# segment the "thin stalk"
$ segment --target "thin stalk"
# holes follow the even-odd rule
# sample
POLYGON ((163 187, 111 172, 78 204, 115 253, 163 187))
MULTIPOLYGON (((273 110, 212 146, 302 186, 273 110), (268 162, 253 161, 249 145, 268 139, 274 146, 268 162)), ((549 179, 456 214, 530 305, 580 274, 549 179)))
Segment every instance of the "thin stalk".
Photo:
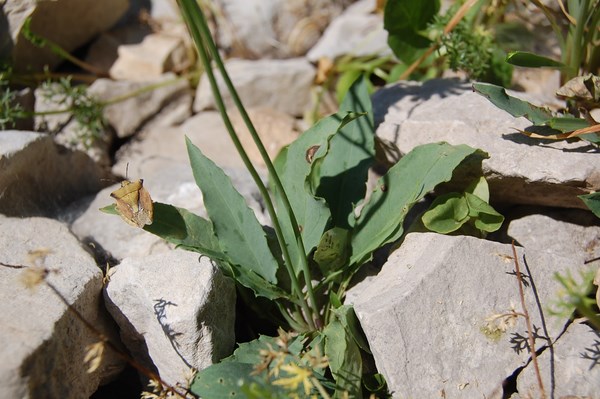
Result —
MULTIPOLYGON (((209 29, 201 9, 194 3, 201 17, 197 21, 203 37, 222 76, 233 101, 250 133, 256 145, 277 190, 280 194, 282 199, 284 208, 289 216, 293 231, 300 254, 300 264, 308 296, 313 311, 305 315, 310 318, 310 323, 314 328, 314 323, 320 325, 318 310, 318 306, 312 285, 311 276, 306 255, 306 252, 301 233, 293 210, 276 170, 247 112, 244 107, 240 98, 226 70, 217 48, 213 40, 209 29)), ((266 188, 259 179, 260 183, 264 188, 264 193, 261 191, 266 204, 269 204, 273 211, 272 219, 274 224, 279 224, 270 196, 266 188)), ((283 234, 277 234, 282 251, 287 247, 283 234)), ((208 64, 206 68, 211 67, 208 64)), ((294 275, 293 269, 290 269, 294 275)))
POLYGON ((540 398, 545 399, 546 395, 537 359, 537 355, 535 347, 535 340, 528 310, 525 303, 523 284, 521 272, 515 245, 513 239, 512 245, 512 249, 518 283, 520 299, 527 328, 529 347, 540 392, 540 398))
MULTIPOLYGON (((264 199, 267 210, 273 222, 274 227, 282 252, 287 270, 291 280, 292 288, 300 301, 301 308, 305 314, 306 321, 311 329, 315 328, 313 317, 313 311, 308 304, 305 299, 294 271, 292 267, 292 263, 274 207, 266 187, 249 158, 236 134, 228 115, 213 72, 210 63, 210 58, 204 44, 215 47, 208 29, 202 29, 204 20, 204 15, 195 2, 180 0, 180 5, 182 9, 184 18, 188 25, 191 34, 196 44, 201 61, 204 65, 215 100, 216 105, 220 112, 228 132, 241 158, 256 184, 264 199), (192 20, 193 15, 198 15, 199 17, 192 20)), ((218 59, 218 52, 213 52, 213 56, 218 59)), ((224 80, 227 75, 222 72, 224 80)))

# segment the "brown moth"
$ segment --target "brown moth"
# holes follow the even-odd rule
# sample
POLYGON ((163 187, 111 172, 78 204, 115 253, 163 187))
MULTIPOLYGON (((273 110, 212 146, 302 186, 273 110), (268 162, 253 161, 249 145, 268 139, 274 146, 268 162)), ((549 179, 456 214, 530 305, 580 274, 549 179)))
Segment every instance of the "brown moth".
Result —
POLYGON ((124 180, 121 184, 120 188, 111 193, 111 197, 116 198, 116 207, 123 220, 132 226, 142 228, 146 225, 152 224, 153 220, 153 202, 148 192, 143 186, 143 179, 135 181, 124 180))

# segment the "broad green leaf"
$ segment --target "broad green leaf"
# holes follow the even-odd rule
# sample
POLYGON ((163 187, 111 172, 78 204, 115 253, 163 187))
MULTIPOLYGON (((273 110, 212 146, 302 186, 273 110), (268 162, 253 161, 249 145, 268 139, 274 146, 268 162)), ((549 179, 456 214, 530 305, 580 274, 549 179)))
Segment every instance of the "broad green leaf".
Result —
POLYGON ((566 116, 564 117, 558 117, 552 118, 547 121, 546 125, 554 129, 558 130, 562 132, 571 132, 576 130, 585 128, 591 126, 585 119, 572 117, 573 116, 566 116))
MULTIPOLYGON (((305 187, 305 181, 311 170, 311 165, 307 156, 311 150, 327 144, 328 137, 335 133, 343 121, 339 116, 332 116, 323 119, 306 131, 283 151, 278 156, 275 161, 275 166, 300 228, 305 248, 305 255, 309 254, 318 243, 330 218, 330 213, 324 200, 315 198, 305 187)), ((289 218, 280 195, 271 183, 284 236, 295 268, 299 264, 300 254, 289 218)))
POLYGON ((329 360, 329 366, 332 374, 336 382, 336 394, 334 397, 342 397, 343 393, 347 392, 350 398, 362 398, 361 382, 362 372, 362 361, 359 348, 355 341, 346 330, 340 320, 335 318, 324 328, 323 333, 325 340, 325 354, 329 360))
POLYGON ((475 227, 481 231, 490 232, 498 230, 501 226, 505 218, 486 202, 477 196, 466 192, 464 195, 469 207, 469 215, 475 219, 475 227))
MULTIPOLYGON (((225 255, 222 251, 213 230, 211 222, 185 209, 158 202, 154 202, 153 224, 144 226, 144 230, 156 235, 171 243, 188 250, 198 252, 215 260, 225 260, 225 255)), ((119 215, 113 204, 101 209, 101 211, 112 214, 119 215)))
POLYGON ((406 29, 417 31, 424 30, 438 12, 440 8, 440 0, 398 0, 394 1, 388 1, 385 6, 384 13, 384 26, 387 31, 393 33, 403 31, 406 29))
POLYGON ((446 234, 453 232, 459 229, 463 224, 467 222, 469 215, 469 208, 466 200, 462 194, 452 192, 438 197, 434 200, 429 209, 423 214, 422 219, 424 226, 428 229, 437 233, 446 234))
POLYGON ((524 117, 531 121, 534 125, 542 125, 552 118, 551 112, 543 108, 535 106, 527 102, 511 96, 507 94, 504 88, 490 84, 484 83, 474 83, 473 86, 474 91, 485 97, 491 102, 498 107, 509 113, 515 117, 524 117))
MULTIPOLYGON (((227 175, 186 138, 186 143, 195 180, 203 194, 204 205, 213 224, 214 231, 219 241, 221 247, 231 265, 238 265, 254 272, 265 280, 271 283, 277 283, 276 275, 278 264, 269 248, 265 234, 254 213, 247 205, 242 195, 236 191, 227 175)), ((256 290, 261 287, 249 287, 256 290)))
POLYGON ((325 199, 330 209, 333 225, 348 229, 354 220, 354 205, 364 198, 369 169, 375 156, 374 143, 374 131, 371 101, 368 92, 366 80, 364 76, 353 84, 340 107, 340 114, 346 112, 352 115, 363 115, 346 122, 330 139, 328 152, 320 162, 318 173, 319 184, 316 191, 316 196, 325 199))
POLYGON ((254 382, 260 382, 258 377, 251 375, 254 365, 249 363, 227 362, 214 364, 198 372, 195 377, 190 387, 190 391, 199 397, 210 398, 244 398, 243 392, 241 389, 242 385, 248 385, 254 382))
POLYGON ((533 53, 522 51, 515 51, 509 53, 506 58, 506 62, 515 66, 535 68, 546 67, 558 69, 567 68, 568 66, 561 62, 542 56, 533 53))
MULTIPOLYGON (((359 116, 355 114, 344 115, 336 114, 321 120, 307 131, 287 147, 286 151, 276 158, 276 166, 301 231, 307 256, 318 244, 331 216, 329 209, 325 200, 321 198, 316 198, 311 191, 307 189, 307 180, 313 167, 313 158, 317 152, 324 155, 329 145, 329 139, 343 126, 359 116)), ((289 218, 285 216, 280 218, 288 248, 294 260, 299 260, 299 255, 289 218)), ((281 196, 275 191, 275 196, 278 209, 282 215, 287 215, 282 203, 281 196)), ((299 263, 295 262, 294 266, 299 263)))
POLYGON ((314 255, 314 259, 325 277, 347 265, 349 257, 349 231, 338 227, 334 227, 324 233, 314 255))
POLYGON ((379 179, 370 199, 364 206, 353 230, 351 242, 352 247, 351 264, 362 264, 370 258, 373 251, 383 245, 399 238, 403 231, 403 224, 405 217, 412 206, 440 183, 449 181, 455 168, 472 156, 480 158, 487 157, 485 153, 465 145, 453 146, 447 143, 433 143, 419 146, 415 148, 406 155, 388 171, 386 175, 379 179))
POLYGON ((600 218, 600 192, 596 192, 590 194, 577 196, 585 203, 585 204, 596 216, 600 218))
POLYGON ((397 1, 387 1, 384 12, 384 27, 388 32, 388 44, 396 56, 406 64, 410 64, 420 56, 424 50, 430 46, 431 41, 423 31, 424 31, 433 20, 440 8, 440 0, 397 0, 397 1))

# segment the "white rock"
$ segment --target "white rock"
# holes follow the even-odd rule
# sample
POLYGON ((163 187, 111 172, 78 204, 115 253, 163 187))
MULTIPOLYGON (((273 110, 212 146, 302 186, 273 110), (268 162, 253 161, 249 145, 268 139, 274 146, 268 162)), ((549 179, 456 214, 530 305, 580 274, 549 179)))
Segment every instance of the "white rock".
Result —
POLYGON ((221 167, 228 168, 244 168, 243 163, 238 155, 220 116, 218 112, 206 111, 197 114, 189 118, 181 126, 165 128, 148 128, 140 133, 139 139, 126 144, 118 152, 116 158, 117 160, 113 168, 114 173, 123 175, 127 164, 131 167, 139 167, 153 158, 174 161, 178 163, 190 163, 185 142, 186 136, 208 157, 221 167))
POLYGON ((183 40, 176 36, 172 36, 164 34, 149 34, 140 44, 121 45, 118 49, 119 56, 110 69, 110 76, 115 79, 119 80, 140 81, 148 81, 159 78, 163 74, 167 72, 180 70, 187 62, 187 52, 183 40))
MULTIPOLYGON (((90 93, 96 96, 101 100, 106 101, 152 86, 157 85, 153 90, 142 91, 137 95, 120 102, 106 106, 104 114, 110 124, 115 130, 118 137, 122 138, 130 136, 151 120, 159 117, 163 109, 167 108, 168 124, 180 122, 190 115, 191 94, 187 82, 176 78, 174 74, 168 73, 153 81, 143 82, 114 81, 106 79, 98 79, 88 89, 90 93), (168 113, 173 113, 173 109, 177 109, 175 121, 168 113), (173 81, 169 84, 162 84, 167 81, 173 81)), ((165 127, 165 123, 158 124, 165 127)))
MULTIPOLYGON (((600 389, 600 368, 598 364, 600 360, 600 333, 584 324, 574 323, 568 327, 564 335, 553 345, 552 350, 548 347, 538 358, 538 362, 543 385, 548 397, 563 398, 596 398, 600 389)), ((522 398, 539 396, 539 387, 533 364, 529 364, 519 375, 517 381, 517 388, 522 398)))
MULTIPOLYGON (((250 61, 238 59, 232 59, 226 62, 225 67, 245 107, 269 107, 294 116, 302 116, 304 112, 310 105, 310 89, 315 76, 315 69, 305 58, 296 58, 285 60, 264 60, 250 61)), ((213 96, 207 79, 204 74, 198 87, 194 104, 194 111, 198 111, 215 108, 213 96)), ((233 103, 222 79, 217 72, 217 81, 227 107, 231 107, 233 103)))
POLYGON ((99 385, 119 372, 123 365, 109 348, 105 349, 100 368, 95 372, 87 373, 87 366, 84 362, 86 346, 101 341, 64 304, 46 284, 42 283, 32 289, 26 288, 23 282, 23 273, 34 266, 52 269, 47 279, 74 308, 101 333, 105 335, 115 343, 117 335, 109 316, 101 305, 102 272, 65 225, 50 219, 38 218, 23 219, 0 216, 0 322, 0 338, 2 342, 0 349, 0 398, 80 398, 89 397, 99 385))
POLYGON ((473 92, 469 84, 450 80, 434 80, 424 83, 400 83, 377 92, 373 97, 376 124, 381 122, 377 130, 377 135, 396 143, 402 153, 406 153, 416 146, 425 143, 444 141, 454 144, 464 144, 487 151, 491 157, 483 163, 485 175, 490 185, 492 202, 504 202, 514 204, 527 204, 588 209, 576 195, 585 194, 600 189, 600 160, 586 142, 544 141, 529 138, 515 131, 531 125, 526 119, 513 117, 501 109, 497 108, 486 99, 473 92))
POLYGON ((216 0, 213 4, 217 42, 220 48, 227 49, 229 56, 247 58, 285 58, 301 56, 314 45, 322 32, 332 19, 343 11, 344 7, 355 0, 343 0, 334 2, 326 0, 216 0))
POLYGON ((589 212, 576 210, 560 212, 562 216, 569 216, 573 219, 582 215, 572 214, 576 212, 588 215, 592 224, 584 225, 564 221, 552 216, 559 215, 530 215, 511 221, 508 228, 508 235, 514 239, 527 250, 532 249, 551 252, 564 257, 570 257, 575 262, 580 263, 600 257, 600 228, 597 224, 597 218, 589 212))
MULTIPOLYGON (((172 246, 153 234, 127 224, 119 216, 104 214, 99 209, 111 204, 115 201, 109 194, 121 186, 118 183, 99 192, 90 204, 76 205, 76 209, 83 206, 84 210, 71 225, 72 232, 83 241, 90 241, 98 250, 102 249, 118 260, 129 257, 136 258, 170 251, 172 246)), ((145 161, 129 165, 129 180, 143 178, 145 187, 155 202, 162 202, 187 209, 202 217, 207 217, 202 199, 202 195, 193 177, 189 163, 179 163, 149 156, 145 161)), ((269 224, 269 219, 259 198, 257 190, 248 174, 235 169, 225 169, 234 185, 243 196, 262 224, 269 224)), ((71 219, 73 215, 66 215, 64 219, 71 219)), ((125 170, 119 171, 124 174, 125 170)))
POLYGON ((233 281, 223 276, 206 256, 199 259, 199 254, 176 249, 167 253, 141 258, 128 258, 115 268, 105 292, 108 308, 120 327, 122 339, 134 357, 148 367, 157 370, 162 379, 171 384, 186 383, 192 367, 201 370, 231 354, 235 341, 234 329, 235 311, 235 287, 233 281))
POLYGON ((23 25, 27 17, 31 17, 31 30, 36 34, 57 44, 66 51, 70 52, 83 45, 99 33, 105 31, 118 21, 128 8, 128 0, 109 0, 101 2, 93 0, 62 0, 48 1, 26 0, 9 0, 3 3, 2 11, 3 17, 7 22, 11 41, 13 66, 19 71, 41 71, 45 64, 52 68, 65 60, 47 48, 40 49, 31 44, 22 34, 23 25))
POLYGON ((362 0, 352 5, 341 15, 333 20, 326 30, 321 38, 307 54, 307 58, 312 62, 316 62, 323 57, 334 59, 340 56, 349 55, 357 57, 375 55, 379 57, 391 56, 392 52, 387 42, 388 33, 383 26, 383 15, 373 13, 376 5, 374 0, 362 0))
POLYGON ((97 191, 106 183, 102 180, 107 176, 87 155, 79 151, 70 151, 54 143, 51 136, 35 132, 19 131, 0 131, 0 194, 0 212, 10 216, 52 215, 73 200, 97 191))
MULTIPOLYGON (((526 327, 524 317, 509 317, 505 330, 500 329, 499 318, 495 325, 490 318, 496 315, 522 311, 511 246, 464 236, 451 237, 430 233, 413 233, 408 235, 399 249, 393 252, 377 276, 354 287, 348 294, 347 302, 353 304, 369 343, 378 369, 384 376, 395 397, 501 398, 503 381, 528 362, 529 354, 523 349, 526 327)), ((560 284, 553 277, 554 273, 569 270, 576 274, 578 267, 569 259, 545 252, 527 251, 525 263, 523 248, 517 248, 522 273, 532 277, 526 278, 525 299, 533 325, 540 328, 539 333, 555 340, 563 330, 566 320, 545 315, 541 319, 540 312, 555 299, 560 284), (537 297, 532 290, 532 281, 535 287, 537 297)), ((548 345, 544 339, 537 339, 536 349, 548 345)))

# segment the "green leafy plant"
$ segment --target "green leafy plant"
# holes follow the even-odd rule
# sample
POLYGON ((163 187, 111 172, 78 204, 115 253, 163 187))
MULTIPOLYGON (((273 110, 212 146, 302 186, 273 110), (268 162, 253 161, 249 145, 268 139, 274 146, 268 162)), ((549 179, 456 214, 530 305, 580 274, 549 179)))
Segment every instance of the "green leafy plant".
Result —
POLYGON ((28 115, 24 109, 17 101, 17 94, 8 87, 6 81, 0 79, 0 129, 4 130, 11 127, 14 127, 17 120, 26 118, 28 115))
POLYGON ((388 44, 403 65, 402 72, 396 71, 400 79, 433 77, 445 68, 443 62, 447 58, 449 67, 454 70, 461 70, 467 73, 470 78, 499 84, 510 84, 513 69, 503 62, 505 53, 496 42, 492 31, 484 26, 478 16, 483 13, 483 2, 471 0, 453 5, 446 13, 440 14, 440 0, 403 0, 401 1, 387 1, 384 13, 384 26, 388 33, 388 44))
MULTIPOLYGON (((187 138, 186 143, 194 178, 202 192, 208 219, 168 204, 154 203, 153 222, 143 229, 183 248, 209 256, 224 274, 234 279, 242 296, 268 303, 265 307, 275 309, 283 323, 280 327, 295 331, 292 338, 261 337, 240 346, 233 356, 198 373, 191 389, 194 394, 209 397, 243 394, 249 397, 307 397, 313 395, 360 398, 364 389, 385 389, 380 377, 372 376, 363 385, 363 357, 369 355, 369 348, 352 307, 343 304, 346 292, 358 270, 373 258, 373 253, 386 244, 397 240, 404 234, 403 221, 413 205, 442 183, 452 181, 454 169, 480 161, 488 155, 468 146, 436 143, 419 146, 404 156, 377 181, 376 187, 366 200, 366 184, 368 172, 375 159, 375 141, 372 110, 366 80, 362 77, 351 86, 337 113, 322 119, 282 151, 273 162, 269 158, 226 72, 201 10, 194 0, 179 0, 182 14, 195 41, 217 104, 231 138, 263 197, 274 228, 262 227, 225 173, 209 159, 187 138), (269 190, 250 161, 232 126, 210 65, 211 61, 217 66, 269 170, 269 190)), ((478 201, 472 213, 474 218, 483 219, 482 206, 478 201)), ((107 212, 116 213, 115 205, 102 209, 107 212)))
POLYGON ((600 6, 597 0, 567 0, 565 6, 562 1, 558 2, 561 13, 556 13, 548 6, 539 0, 531 0, 542 12, 550 24, 557 38, 561 51, 561 60, 557 61, 534 53, 517 51, 509 53, 506 61, 515 66, 538 68, 542 67, 558 69, 561 71, 561 83, 565 83, 583 73, 597 73, 600 67, 600 50, 597 45, 600 38, 600 30, 598 29, 600 21, 600 6))
MULTIPOLYGON (((530 104, 530 103, 509 95, 504 88, 490 84, 482 83, 474 83, 473 86, 474 91, 483 96, 495 105, 516 117, 524 117, 534 124, 520 132, 532 138, 557 140, 558 139, 567 139, 577 137, 587 141, 596 145, 600 144, 600 135, 596 132, 600 131, 600 126, 595 121, 584 118, 575 117, 567 113, 558 114, 554 114, 548 109, 530 104)), ((591 82, 595 81, 597 77, 591 75, 583 79, 591 82)))

